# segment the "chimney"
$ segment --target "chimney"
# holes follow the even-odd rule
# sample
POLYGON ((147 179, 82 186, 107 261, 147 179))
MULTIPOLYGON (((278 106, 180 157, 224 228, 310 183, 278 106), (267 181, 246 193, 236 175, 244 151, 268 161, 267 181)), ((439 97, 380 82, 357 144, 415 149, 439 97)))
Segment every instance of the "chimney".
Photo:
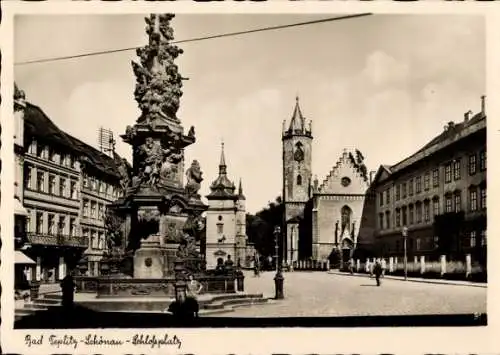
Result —
POLYGON ((484 117, 486 115, 485 108, 485 101, 486 97, 487 96, 483 95, 481 97, 481 112, 484 117))
POLYGON ((472 115, 472 111, 471 110, 467 111, 464 115, 464 122, 468 122, 472 115))
POLYGON ((376 173, 376 171, 370 171, 369 176, 369 183, 372 184, 374 177, 376 173))

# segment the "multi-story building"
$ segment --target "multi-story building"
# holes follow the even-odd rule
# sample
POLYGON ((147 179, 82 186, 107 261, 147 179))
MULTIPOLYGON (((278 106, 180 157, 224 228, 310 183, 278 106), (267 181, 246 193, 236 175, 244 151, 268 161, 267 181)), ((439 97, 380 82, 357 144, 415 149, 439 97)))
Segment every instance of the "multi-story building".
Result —
POLYGON ((462 123, 449 122, 441 133, 413 155, 392 166, 383 165, 379 168, 371 188, 376 193, 376 208, 377 226, 375 236, 375 244, 379 254, 386 256, 395 256, 402 255, 404 251, 403 227, 407 227, 407 252, 409 257, 423 255, 433 258, 441 254, 458 257, 466 253, 477 256, 484 255, 486 243, 486 125, 485 98, 483 95, 480 113, 473 115, 471 111, 465 114, 462 123))
POLYGON ((245 206, 245 197, 240 183, 239 192, 235 193, 236 188, 234 184, 227 176, 227 167, 224 152, 224 146, 222 146, 219 168, 219 175, 215 181, 210 186, 211 192, 207 197, 209 206, 206 212, 206 265, 208 269, 212 269, 216 267, 218 258, 225 260, 229 255, 236 265, 239 262, 242 266, 246 259, 247 245, 245 217, 246 219, 245 206))
POLYGON ((23 204, 26 211, 25 244, 23 248, 26 254, 36 261, 35 278, 44 282, 55 282, 65 276, 68 264, 73 268, 82 258, 84 254, 88 255, 89 273, 95 274, 99 267, 95 265, 102 254, 105 246, 103 220, 102 216, 106 204, 112 201, 118 194, 119 176, 113 159, 60 130, 45 114, 39 107, 26 102, 22 109, 24 124, 18 125, 24 129, 23 135, 24 157, 22 176, 23 204), (98 192, 86 186, 84 174, 89 175, 95 181, 94 185, 98 187, 98 192))

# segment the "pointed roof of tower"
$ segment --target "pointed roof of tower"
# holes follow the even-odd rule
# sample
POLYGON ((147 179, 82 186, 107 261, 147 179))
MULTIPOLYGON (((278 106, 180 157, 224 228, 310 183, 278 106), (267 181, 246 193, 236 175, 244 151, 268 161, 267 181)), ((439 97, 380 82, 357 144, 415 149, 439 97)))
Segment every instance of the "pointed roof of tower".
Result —
POLYGON ((240 178, 239 182, 238 195, 239 200, 246 200, 246 199, 243 193, 242 183, 242 179, 240 178))
POLYGON ((283 124, 283 137, 287 137, 295 135, 305 135, 311 137, 312 125, 311 120, 309 123, 309 127, 306 127, 306 121, 304 116, 300 107, 299 98, 300 97, 296 96, 296 102, 290 122, 288 130, 285 130, 285 121, 283 124))
POLYGON ((235 189, 234 183, 229 180, 227 176, 227 167, 225 159, 224 148, 224 144, 222 141, 221 146, 221 153, 219 167, 219 175, 215 181, 213 181, 210 187, 211 193, 206 198, 225 198, 229 197, 231 198, 235 197, 234 193, 235 189))
POLYGON ((294 132, 298 131, 302 132, 304 130, 305 126, 305 120, 300 108, 299 99, 298 95, 297 97, 296 95, 296 103, 292 117, 292 118, 290 122, 289 130, 291 130, 294 132))

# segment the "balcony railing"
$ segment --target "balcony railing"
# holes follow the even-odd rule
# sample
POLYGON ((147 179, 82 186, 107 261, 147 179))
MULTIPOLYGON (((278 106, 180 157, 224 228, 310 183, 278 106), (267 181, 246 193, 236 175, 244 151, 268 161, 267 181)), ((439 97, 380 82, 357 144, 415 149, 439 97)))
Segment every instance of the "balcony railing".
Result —
POLYGON ((86 248, 88 247, 88 238, 84 236, 57 235, 42 233, 37 233, 31 232, 27 234, 28 240, 31 244, 35 245, 42 245, 65 246, 86 248))

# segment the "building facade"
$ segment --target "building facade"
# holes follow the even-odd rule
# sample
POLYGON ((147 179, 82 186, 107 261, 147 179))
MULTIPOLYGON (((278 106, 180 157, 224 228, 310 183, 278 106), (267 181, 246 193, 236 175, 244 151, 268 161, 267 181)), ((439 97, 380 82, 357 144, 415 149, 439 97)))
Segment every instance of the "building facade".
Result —
POLYGON ((288 130, 284 121, 282 134, 283 150, 283 191, 285 211, 284 221, 286 226, 282 239, 283 249, 282 260, 288 264, 306 259, 321 260, 331 259, 333 254, 339 255, 338 259, 348 259, 356 247, 360 234, 365 232, 366 219, 365 201, 369 184, 369 180, 363 156, 358 150, 351 151, 345 150, 320 186, 316 177, 312 182, 312 122, 307 125, 297 99, 288 130))
MULTIPOLYGON (((119 194, 119 177, 113 158, 108 157, 95 149, 60 130, 45 114, 39 107, 26 102, 22 110, 22 114, 16 114, 17 135, 23 135, 21 154, 23 163, 19 165, 18 191, 22 191, 22 203, 25 210, 24 229, 21 222, 16 228, 16 233, 20 236, 24 233, 23 251, 36 262, 35 274, 31 278, 45 282, 56 282, 65 276, 68 267, 75 267, 85 254, 94 255, 97 248, 97 254, 102 255, 105 236, 103 228, 103 222, 98 213, 105 211, 105 206, 119 194), (86 186, 86 171, 101 171, 104 165, 107 170, 96 175, 100 178, 94 177, 97 184, 104 183, 111 187, 102 194, 98 191, 95 198, 96 218, 89 222, 84 216, 86 203, 92 194, 86 186), (85 234, 86 229, 89 224, 96 230, 96 238, 101 237, 100 244, 94 241, 91 234, 85 234)), ((89 260, 88 265, 89 273, 95 275, 99 269, 89 260)))
POLYGON ((219 257, 225 261, 229 255, 235 264, 243 264, 246 259, 247 244, 246 229, 246 217, 245 198, 240 180, 239 192, 235 193, 236 188, 234 184, 227 176, 227 167, 224 152, 224 146, 222 143, 222 147, 219 166, 219 175, 215 181, 210 186, 211 193, 206 196, 209 206, 206 212, 206 265, 207 269, 212 269, 216 267, 219 257))
POLYGON ((409 258, 422 255, 435 259, 440 255, 462 258, 468 252, 478 259, 485 258, 486 236, 486 124, 485 99, 483 95, 480 113, 473 115, 469 110, 461 123, 448 122, 443 132, 414 154, 393 166, 384 165, 379 168, 372 186, 376 196, 376 206, 377 230, 375 234, 375 244, 378 254, 386 256, 401 256, 404 252, 404 238, 402 234, 403 227, 407 227, 406 246, 409 258))

